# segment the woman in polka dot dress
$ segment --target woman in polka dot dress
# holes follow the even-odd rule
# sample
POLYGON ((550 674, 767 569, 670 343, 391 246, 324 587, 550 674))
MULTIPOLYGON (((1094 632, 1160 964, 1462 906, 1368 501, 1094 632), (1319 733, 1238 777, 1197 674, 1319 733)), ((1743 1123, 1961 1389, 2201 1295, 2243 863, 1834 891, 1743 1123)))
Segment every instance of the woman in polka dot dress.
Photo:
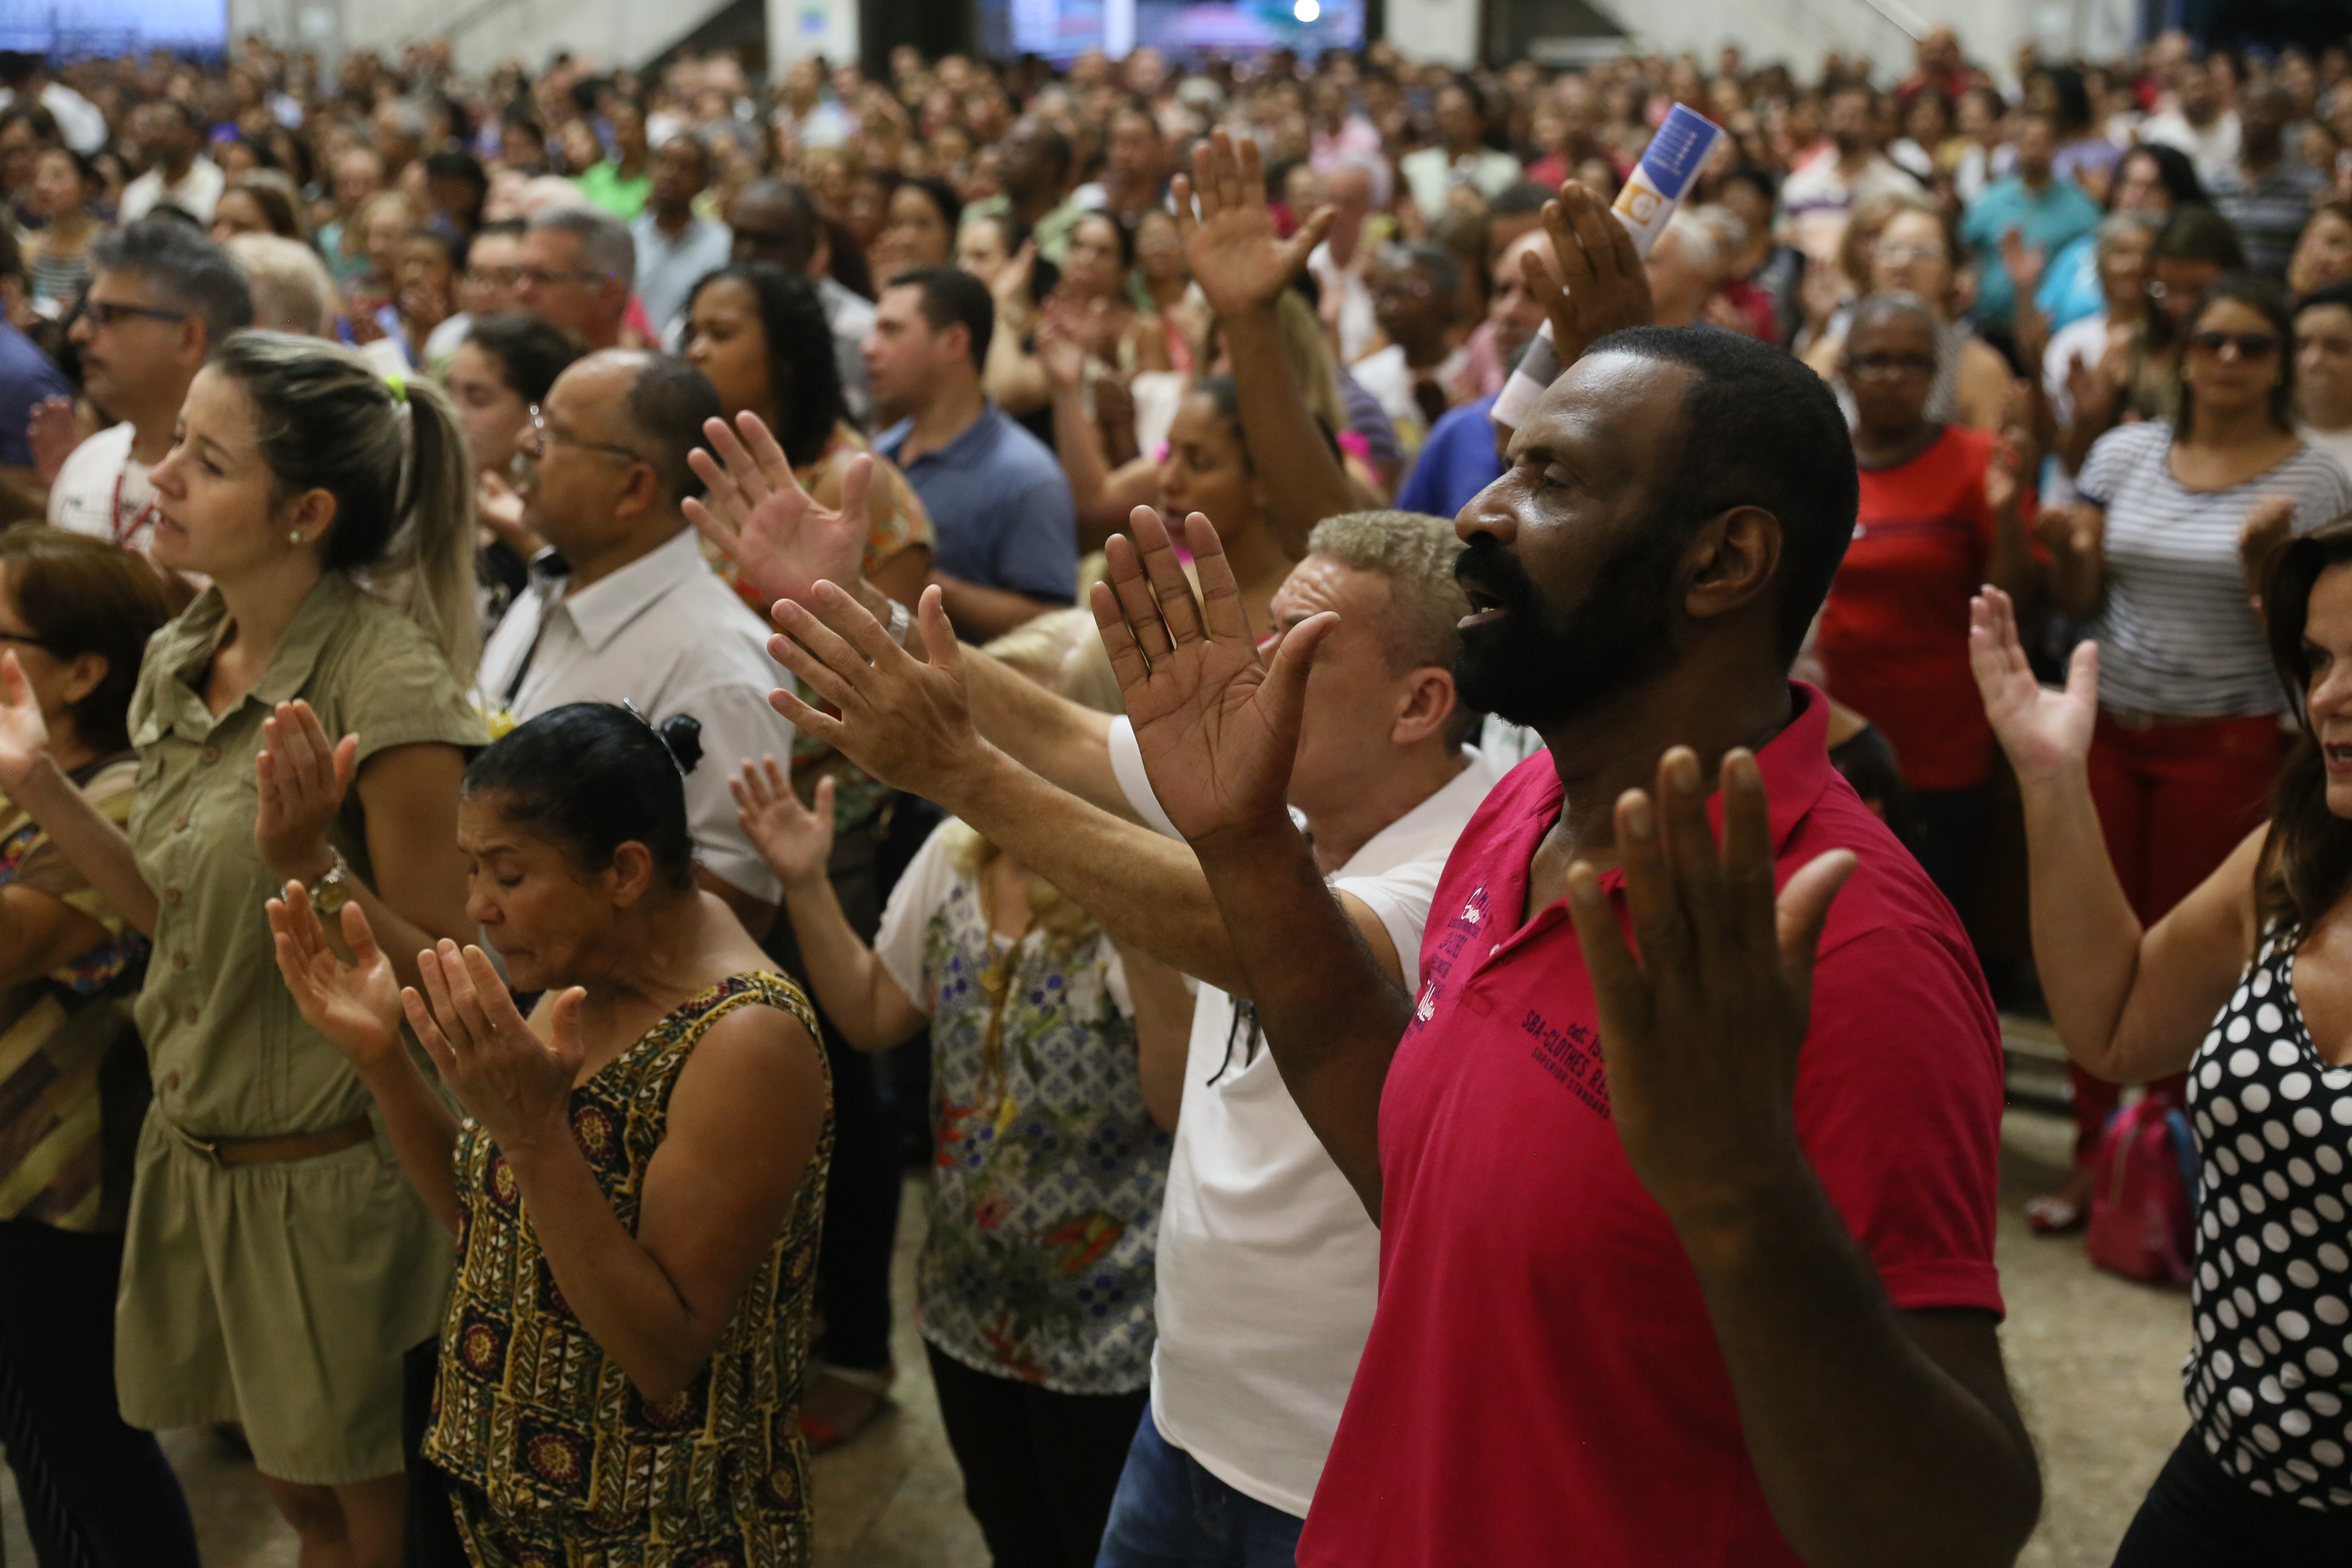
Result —
POLYGON ((2273 792, 2272 822, 2249 836, 2217 871, 2149 930, 2138 925, 2105 853, 2085 766, 2096 710, 2096 647, 2080 646, 2063 694, 2038 686, 2020 648, 2011 601, 1990 587, 1972 605, 1971 654, 1989 716, 2021 780, 2029 830, 2034 952, 2054 1023, 2073 1060, 2102 1079, 2135 1083, 2185 1071, 2202 1189, 2195 1237, 2191 1346, 2182 1373, 2190 1428, 2158 1477, 2118 1551, 2116 1568, 2352 1564, 2352 523, 2335 522, 2291 543, 2275 557, 2266 593, 2273 657, 2305 726, 2273 792))

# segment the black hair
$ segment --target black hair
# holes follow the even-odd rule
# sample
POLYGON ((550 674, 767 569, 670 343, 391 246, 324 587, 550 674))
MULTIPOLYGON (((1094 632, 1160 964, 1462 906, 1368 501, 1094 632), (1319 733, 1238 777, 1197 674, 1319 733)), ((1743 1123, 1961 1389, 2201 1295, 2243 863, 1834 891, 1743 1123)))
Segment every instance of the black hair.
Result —
POLYGON ((646 354, 623 399, 626 418, 649 445, 647 459, 656 468, 666 496, 673 504, 702 493, 704 484, 687 461, 687 454, 702 443, 705 422, 723 416, 723 407, 714 385, 700 370, 680 358, 660 354, 646 354))
POLYGON ((1072 225, 1070 233, 1075 236, 1076 229, 1087 222, 1099 220, 1108 223, 1115 233, 1122 274, 1132 271, 1136 261, 1136 231, 1132 221, 1124 216, 1106 210, 1095 210, 1083 214, 1076 224, 1072 225))
POLYGON ((230 333, 253 325, 254 305, 247 279, 225 251, 188 224, 166 217, 152 217, 101 234, 90 247, 90 270, 136 273, 156 290, 170 308, 184 310, 205 323, 208 345, 217 347, 230 333))
MULTIPOLYGON (((2279 379, 2270 390, 2269 411, 2273 424, 2281 432, 2291 433, 2296 428, 2294 412, 2295 358, 2294 347, 2294 320, 2296 308, 2284 287, 2272 279, 2250 274, 2236 274, 2217 280, 2201 294, 2189 321, 2192 336, 2198 321, 2217 304, 2234 301, 2263 316, 2273 332, 2280 366, 2279 379)), ((2179 377, 2179 416, 2174 424, 2175 439, 2186 439, 2192 426, 2194 392, 2186 374, 2179 377)))
POLYGON ((907 269, 889 279, 889 288, 916 287, 921 293, 921 313, 933 332, 940 332, 959 323, 966 327, 970 337, 970 356, 976 371, 984 366, 993 328, 994 304, 989 289, 973 276, 952 267, 940 266, 907 269))
POLYGON ((1778 202, 1779 180, 1769 169, 1751 163, 1740 163, 1726 173, 1718 183, 1718 187, 1736 182, 1746 184, 1755 190, 1769 203, 1778 202))
POLYGON ((811 280, 766 262, 733 263, 707 275, 696 283, 687 303, 689 319, 695 299, 712 283, 729 279, 742 284, 753 296, 765 340, 769 392, 778 426, 774 433, 790 463, 798 468, 817 460, 848 412, 830 329, 820 295, 811 280))
POLYGON ((2059 65, 2046 68, 2043 73, 2050 82, 2054 101, 2053 123, 2060 132, 2086 133, 2092 126, 2093 109, 2083 74, 2073 67, 2059 65))
POLYGON ((473 192, 466 215, 469 223, 478 221, 488 190, 488 178, 480 162, 470 153, 461 151, 444 151, 430 154, 424 160, 427 179, 452 179, 464 182, 473 192))
POLYGON ((652 857, 655 880, 671 893, 685 894, 694 888, 693 845, 682 779, 700 758, 699 723, 688 714, 671 715, 656 727, 625 707, 604 702, 576 702, 557 707, 520 725, 476 756, 462 777, 461 798, 494 800, 501 816, 559 847, 581 874, 591 877, 610 868, 621 845, 641 843, 652 857))
POLYGON ((1546 203, 1552 198, 1554 192, 1538 183, 1528 180, 1520 180, 1507 186, 1490 200, 1486 208, 1489 217, 1522 216, 1538 215, 1546 203))
POLYGON ((1066 183, 1071 176, 1075 161, 1075 153, 1069 138, 1056 126, 1048 121, 1030 116, 1030 122, 1043 136, 1042 145, 1048 161, 1055 166, 1055 178, 1066 183))
POLYGON ((527 404, 542 404, 558 376, 582 355, 572 335, 541 319, 520 312, 499 312, 474 318, 464 340, 495 363, 506 385, 527 404))
MULTIPOLYGON (((2179 149, 2164 143, 2143 142, 2126 151, 2116 167, 2119 175, 2122 164, 2142 155, 2155 162, 2159 180, 2169 195, 2176 210, 2193 205, 2205 205, 2210 202, 2191 159, 2179 149)), ((2121 185, 2119 177, 2114 186, 2121 185)))
POLYGON ((1234 439, 1240 449, 1244 472, 1255 473, 1242 425, 1237 384, 1230 374, 1221 374, 1205 377, 1196 382, 1188 390, 1187 395, 1200 395, 1209 397, 1234 428, 1234 439))
POLYGON ((2294 309, 2297 316, 2308 310, 2336 305, 2352 311, 2352 279, 2323 287, 2302 296, 2295 300, 2294 309))
POLYGON ((477 239, 493 236, 520 238, 527 235, 529 227, 527 220, 517 217, 485 222, 476 232, 477 239))
POLYGON ((21 245, 12 225, 0 223, 0 280, 19 279, 23 277, 23 263, 21 245))
POLYGON ((1777 652, 1783 661, 1792 660, 1844 554, 1859 508, 1859 484, 1848 426, 1831 386, 1796 357, 1754 338, 1714 328, 1643 326, 1615 331, 1592 345, 1588 353, 1615 353, 1682 366, 1693 373, 1683 400, 1678 447, 1661 465, 1655 517, 1685 531, 1736 506, 1758 506, 1776 517, 1781 529, 1777 652))
POLYGON ((793 231, 784 245, 783 264, 795 270, 804 270, 814 255, 818 235, 824 231, 823 223, 812 194, 799 183, 772 176, 751 181, 736 196, 737 204, 758 199, 772 199, 781 202, 792 215, 793 231))
POLYGON ((940 214, 950 238, 950 244, 961 224, 963 204, 961 197, 950 183, 937 175, 919 175, 903 178, 898 189, 914 188, 923 193, 940 214))

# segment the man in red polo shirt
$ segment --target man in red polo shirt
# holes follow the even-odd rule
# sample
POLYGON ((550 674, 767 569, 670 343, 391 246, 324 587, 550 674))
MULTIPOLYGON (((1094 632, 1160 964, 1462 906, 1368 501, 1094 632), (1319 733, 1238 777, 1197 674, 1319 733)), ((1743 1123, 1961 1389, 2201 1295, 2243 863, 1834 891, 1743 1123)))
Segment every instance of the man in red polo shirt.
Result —
POLYGON ((1387 986, 1334 909, 1283 804, 1301 695, 1327 616, 1300 625, 1261 666, 1208 521, 1187 523, 1205 599, 1195 603, 1164 529, 1142 514, 1095 600, 1155 792, 1207 869, 1286 1087, 1382 1230, 1379 1310, 1297 1555, 1307 1565, 2009 1564, 2037 1517, 2040 1479, 1998 1352, 1993 1233, 2001 1057, 1994 1014, 1949 906, 1826 761, 1826 700, 1785 673, 1851 535, 1857 486, 1846 426, 1826 385, 1777 350, 1720 331, 1639 328, 1601 340, 1558 381, 1512 439, 1509 470, 1465 509, 1463 698, 1540 731, 1548 745, 1498 785, 1457 844, 1435 896, 1415 998, 1387 986))

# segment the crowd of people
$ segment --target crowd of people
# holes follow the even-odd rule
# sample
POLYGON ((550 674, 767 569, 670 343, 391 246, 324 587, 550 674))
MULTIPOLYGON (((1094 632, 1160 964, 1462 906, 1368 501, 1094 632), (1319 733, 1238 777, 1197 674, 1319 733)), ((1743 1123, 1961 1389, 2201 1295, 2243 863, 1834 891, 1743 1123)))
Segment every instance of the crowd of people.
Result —
POLYGON ((2037 1230, 2078 1232, 2120 1096, 2181 1112, 2196 1195, 2187 1434, 2118 1549, 2125 1568, 2352 1561, 2352 1041, 2342 913, 2352 889, 2352 55, 2202 51, 2171 33, 2115 62, 1973 62, 1939 29, 1905 71, 1631 56, 1570 70, 1416 67, 1387 43, 1308 60, 890 58, 887 80, 804 59, 759 84, 729 55, 459 73, 445 46, 321 63, 250 37, 223 60, 0 58, 0 1428, 42 1568, 193 1566, 192 1517, 154 1432, 199 1426, 248 1452, 311 1568, 809 1562, 812 1451, 854 1441, 891 1399, 893 1313, 912 1310, 968 1505, 999 1568, 1558 1563, 1808 1563, 2013 1562, 2039 1515, 2041 1476, 1995 1335, 2002 1005, 2045 1007, 2073 1060, 2078 1172, 2028 1205, 2037 1230), (1724 129, 1691 194, 1644 254, 1609 208, 1675 105, 1724 129), (928 1210, 911 1303, 890 1289, 911 1118, 928 1210), (1564 370, 1513 427, 1497 401, 1540 330, 1564 370))

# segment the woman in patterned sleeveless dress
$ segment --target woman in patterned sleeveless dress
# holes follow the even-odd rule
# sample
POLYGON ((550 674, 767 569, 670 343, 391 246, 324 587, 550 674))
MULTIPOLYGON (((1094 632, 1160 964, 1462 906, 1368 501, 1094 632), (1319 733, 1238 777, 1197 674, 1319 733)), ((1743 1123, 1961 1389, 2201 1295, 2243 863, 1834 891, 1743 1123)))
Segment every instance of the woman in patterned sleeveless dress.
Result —
POLYGON ((2088 756, 2096 713, 2097 648, 2079 647, 2063 693, 2041 689, 2025 662, 2008 597, 1988 587, 1972 606, 1971 653, 1989 717, 2021 782, 2030 839, 2034 952, 2055 1026, 2073 1060, 2104 1080, 2126 1084, 2184 1072, 2201 1189, 2194 1237, 2192 1342, 2182 1373, 2190 1428, 2155 1483, 2118 1551, 2116 1568, 2272 1568, 2352 1562, 2352 523, 2335 522, 2286 544, 2269 563, 2263 594, 2271 654, 2303 727, 2272 795, 2272 819, 2154 926, 2143 930, 2108 858, 2089 784, 2088 756))
POLYGON ((504 962, 506 982, 481 950, 445 942, 417 957, 423 988, 402 989, 355 909, 341 908, 342 959, 300 885, 268 905, 278 963, 303 1016, 347 1054, 388 1124, 408 1180, 458 1241, 425 1458, 446 1477, 457 1535, 473 1568, 785 1568, 809 1560, 808 1462, 796 1418, 831 1133, 828 1085, 807 1005, 718 901, 696 889, 681 774, 699 755, 691 719, 672 718, 659 733, 625 709, 584 702, 545 713, 486 750, 465 773, 458 840, 470 864, 470 910, 504 962), (401 1043, 403 1013, 466 1115, 452 1118, 401 1043), (527 1022, 508 993, 545 993, 527 1022))

